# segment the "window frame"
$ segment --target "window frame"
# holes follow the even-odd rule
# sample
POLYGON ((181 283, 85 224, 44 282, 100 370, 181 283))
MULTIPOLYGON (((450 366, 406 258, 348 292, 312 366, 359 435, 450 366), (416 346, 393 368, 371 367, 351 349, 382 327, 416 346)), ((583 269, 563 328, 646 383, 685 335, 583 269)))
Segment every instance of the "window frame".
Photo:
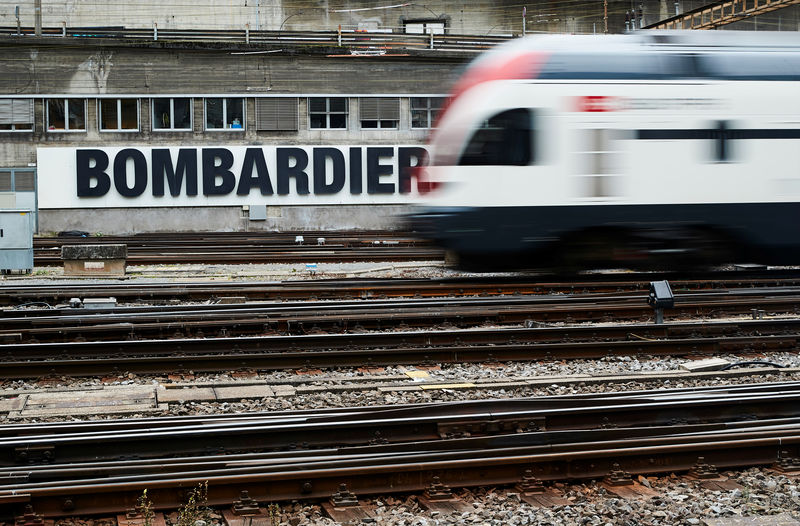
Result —
POLYGON ((439 114, 445 106, 447 102, 447 97, 443 96, 439 97, 427 97, 409 97, 410 129, 415 130, 435 129, 434 125, 439 114), (414 125, 414 111, 426 113, 428 125, 423 127, 414 125), (413 108, 413 102, 415 100, 425 100, 427 105, 423 108, 413 108), (435 110, 431 104, 431 99, 440 99, 442 104, 437 108, 435 110))
POLYGON ((203 110, 203 126, 204 131, 223 132, 228 132, 243 133, 246 128, 246 121, 247 99, 246 97, 204 97, 203 110), (208 128, 208 101, 212 99, 221 99, 223 103, 222 109, 223 127, 221 128, 208 128), (242 101, 242 118, 241 127, 236 128, 232 127, 227 128, 223 126, 228 122, 228 112, 227 103, 228 99, 237 99, 242 101))
POLYGON ((74 98, 66 97, 64 98, 45 98, 45 101, 43 105, 44 117, 44 126, 47 133, 87 133, 87 118, 88 98, 74 98), (50 101, 54 100, 60 100, 64 102, 66 111, 64 117, 64 123, 65 127, 62 129, 50 129, 49 113, 50 101), (70 129, 68 116, 69 112, 69 100, 83 100, 83 119, 84 127, 81 129, 70 129))
POLYGON ((309 130, 349 130, 349 126, 350 106, 348 97, 307 97, 308 113, 308 124, 309 130), (345 121, 345 126, 340 128, 338 127, 334 128, 330 126, 330 115, 344 115, 345 121), (331 99, 341 99, 345 101, 345 107, 344 111, 331 111, 330 106, 331 99), (312 126, 311 114, 320 115, 325 115, 325 120, 326 126, 322 127, 316 127, 312 126), (311 106, 311 101, 314 99, 325 99, 325 111, 312 111, 311 106))
POLYGON ((16 128, 17 124, 13 122, 9 124, 12 128, 6 129, 0 128, 0 133, 32 133, 35 129, 35 111, 33 99, 29 99, 16 97, 0 97, 3 100, 11 100, 12 108, 12 117, 13 115, 13 109, 14 101, 21 100, 29 101, 30 109, 29 113, 31 119, 30 128, 16 128))
POLYGON ((154 132, 192 132, 194 129, 194 97, 151 97, 150 102, 151 130, 154 132), (166 128, 156 128, 154 124, 157 121, 155 113, 155 106, 154 102, 158 100, 169 100, 170 116, 170 124, 175 122, 175 99, 184 99, 189 101, 189 127, 185 128, 177 128, 173 126, 166 128))
POLYGON ((139 98, 122 97, 118 98, 103 98, 97 99, 97 109, 98 131, 102 133, 134 133, 139 132, 141 127, 140 120, 141 103, 139 98), (136 104, 136 128, 122 128, 122 100, 133 100, 136 104), (117 128, 104 128, 103 124, 102 105, 104 101, 108 101, 112 100, 116 101, 117 121, 117 128))

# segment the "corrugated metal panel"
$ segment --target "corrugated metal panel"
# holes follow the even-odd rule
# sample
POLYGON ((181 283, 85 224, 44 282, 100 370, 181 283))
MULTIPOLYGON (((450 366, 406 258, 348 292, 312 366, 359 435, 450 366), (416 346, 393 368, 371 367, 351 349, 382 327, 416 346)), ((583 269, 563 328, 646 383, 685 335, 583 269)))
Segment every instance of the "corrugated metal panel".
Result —
POLYGON ((0 173, 0 191, 12 191, 11 176, 11 171, 3 170, 0 173))
POLYGON ((400 112, 400 98, 378 97, 362 98, 359 101, 359 106, 360 120, 399 120, 400 112))
POLYGON ((298 98, 279 98, 256 98, 256 129, 259 131, 298 131, 298 98))
POLYGON ((17 170, 14 174, 15 191, 19 192, 22 191, 35 191, 35 178, 34 171, 21 170, 17 170))

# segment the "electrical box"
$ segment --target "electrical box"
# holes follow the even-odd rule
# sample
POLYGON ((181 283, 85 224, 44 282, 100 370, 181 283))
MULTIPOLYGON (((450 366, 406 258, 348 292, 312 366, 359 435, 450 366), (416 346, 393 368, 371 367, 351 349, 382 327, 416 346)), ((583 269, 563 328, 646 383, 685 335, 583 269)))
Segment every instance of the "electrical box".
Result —
POLYGON ((21 270, 27 272, 31 272, 33 268, 33 236, 34 226, 33 215, 30 210, 16 209, 0 209, 0 271, 6 273, 13 270, 21 270))

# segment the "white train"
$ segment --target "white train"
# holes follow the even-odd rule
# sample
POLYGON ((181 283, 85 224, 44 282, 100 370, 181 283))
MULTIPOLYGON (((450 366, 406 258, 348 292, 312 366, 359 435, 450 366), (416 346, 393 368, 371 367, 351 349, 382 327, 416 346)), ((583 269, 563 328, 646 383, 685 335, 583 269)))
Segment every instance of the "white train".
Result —
POLYGON ((607 36, 544 35, 521 39, 496 48, 473 61, 457 84, 430 140, 430 166, 418 171, 417 185, 423 196, 418 212, 411 216, 412 226, 450 251, 463 266, 503 267, 588 266, 666 267, 686 263, 758 262, 768 264, 800 264, 800 33, 708 32, 642 32, 629 35, 607 36))

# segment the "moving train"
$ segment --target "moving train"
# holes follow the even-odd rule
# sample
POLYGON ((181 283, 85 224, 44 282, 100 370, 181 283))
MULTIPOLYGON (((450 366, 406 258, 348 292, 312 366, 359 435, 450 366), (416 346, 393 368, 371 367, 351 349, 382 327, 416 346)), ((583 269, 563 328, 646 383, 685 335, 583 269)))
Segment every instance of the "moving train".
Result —
POLYGON ((642 32, 625 35, 603 36, 541 35, 515 40, 483 54, 467 67, 431 135, 429 166, 418 169, 414 181, 422 198, 409 218, 412 227, 447 250, 459 267, 489 269, 542 267, 572 270, 591 267, 666 268, 723 263, 800 264, 800 33, 736 32, 732 31, 642 32))

